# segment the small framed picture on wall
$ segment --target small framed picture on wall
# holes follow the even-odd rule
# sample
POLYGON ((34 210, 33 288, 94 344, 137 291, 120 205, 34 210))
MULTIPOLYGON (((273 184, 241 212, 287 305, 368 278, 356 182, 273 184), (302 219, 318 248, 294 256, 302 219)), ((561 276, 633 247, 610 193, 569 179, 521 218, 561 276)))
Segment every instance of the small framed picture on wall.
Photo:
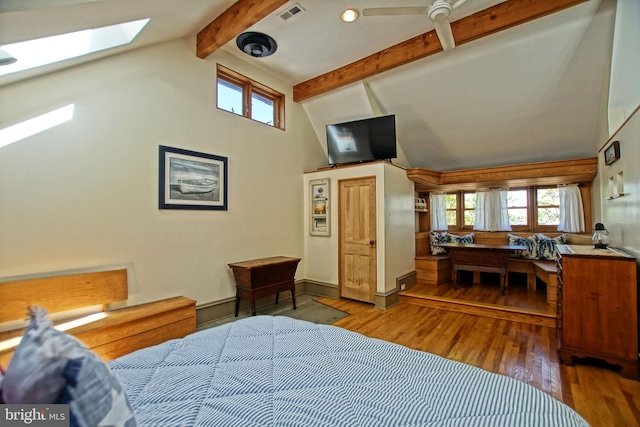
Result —
POLYGON ((310 235, 315 236, 330 236, 330 221, 329 198, 330 183, 329 179, 310 180, 310 235))
POLYGON ((620 157, 620 145, 619 141, 614 141, 604 150, 604 157, 606 165, 610 165, 617 161, 620 157))

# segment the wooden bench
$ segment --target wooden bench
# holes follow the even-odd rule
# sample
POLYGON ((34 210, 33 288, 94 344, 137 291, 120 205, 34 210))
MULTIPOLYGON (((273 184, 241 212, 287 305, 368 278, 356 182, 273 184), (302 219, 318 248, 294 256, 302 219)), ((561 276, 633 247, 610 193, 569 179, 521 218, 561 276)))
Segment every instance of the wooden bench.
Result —
POLYGON ((551 306, 556 306, 557 302, 558 279, 557 272, 557 264, 555 261, 535 260, 531 260, 535 268, 535 275, 543 281, 547 286, 547 301, 551 306))
POLYGON ((195 301, 181 296, 117 309, 108 309, 111 304, 126 301, 128 294, 127 271, 123 269, 0 283, 0 299, 2 306, 0 313, 0 324, 9 325, 0 335, 0 365, 6 367, 24 331, 24 325, 10 327, 27 317, 27 305, 35 305, 46 308, 51 319, 62 317, 54 323, 59 328, 74 322, 66 332, 75 336, 106 361, 116 358, 142 348, 161 343, 170 339, 183 337, 195 331, 195 301))

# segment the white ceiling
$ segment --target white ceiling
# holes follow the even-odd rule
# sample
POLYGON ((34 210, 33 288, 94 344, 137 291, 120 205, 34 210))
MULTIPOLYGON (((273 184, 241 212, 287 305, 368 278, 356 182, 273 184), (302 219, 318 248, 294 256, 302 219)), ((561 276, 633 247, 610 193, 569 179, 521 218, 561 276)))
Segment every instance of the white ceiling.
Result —
MULTIPOLYGON (((323 145, 325 124, 385 114, 396 114, 400 154, 398 164, 442 171, 528 162, 595 156, 599 141, 598 127, 606 115, 606 99, 615 7, 615 0, 592 0, 560 12, 426 58, 302 102, 323 145)), ((342 23, 338 16, 346 6, 358 8, 400 5, 406 6, 425 5, 428 0, 297 0, 305 11, 285 21, 278 16, 297 2, 291 1, 249 29, 270 34, 278 43, 276 54, 266 58, 252 58, 239 51, 232 40, 222 48, 272 73, 293 85, 352 62, 400 42, 433 29, 426 16, 362 17, 353 24, 342 23)), ((151 21, 132 44, 40 69, 0 78, 0 84, 6 84, 41 73, 162 41, 193 35, 233 4, 232 0, 0 0, 0 44, 150 17, 151 21)), ((456 20, 505 0, 467 0, 450 17, 456 20)))

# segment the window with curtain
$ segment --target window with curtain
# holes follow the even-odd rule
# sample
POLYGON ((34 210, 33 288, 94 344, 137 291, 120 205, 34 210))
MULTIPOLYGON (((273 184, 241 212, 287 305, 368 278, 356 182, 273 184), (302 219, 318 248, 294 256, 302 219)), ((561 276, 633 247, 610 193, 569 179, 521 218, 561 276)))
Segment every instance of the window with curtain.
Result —
POLYGON ((429 194, 430 214, 431 230, 435 231, 446 230, 448 229, 447 216, 447 195, 443 193, 441 194, 429 194))
POLYGON ((492 189, 490 190, 478 191, 476 194, 476 204, 474 230, 487 231, 511 231, 511 227, 509 223, 508 198, 508 189, 492 189))
MULTIPOLYGON (((507 204, 508 208, 509 225, 512 231, 527 232, 554 232, 559 230, 560 220, 560 197, 558 185, 550 186, 541 186, 519 187, 508 188, 507 204)), ((476 191, 461 190, 454 193, 447 193, 447 217, 449 230, 471 230, 475 228, 476 205, 476 191), (450 203, 455 198, 458 203, 450 203)), ((589 215, 584 211, 586 204, 580 203, 583 207, 583 216, 586 228, 586 222, 589 215)), ((574 191, 578 191, 582 195, 586 194, 584 188, 577 188, 573 185, 574 191)), ((578 186, 583 187, 589 185, 583 183, 578 186)))
POLYGON ((559 220, 558 231, 571 232, 585 232, 584 211, 580 190, 577 184, 571 184, 558 187, 559 193, 559 220))

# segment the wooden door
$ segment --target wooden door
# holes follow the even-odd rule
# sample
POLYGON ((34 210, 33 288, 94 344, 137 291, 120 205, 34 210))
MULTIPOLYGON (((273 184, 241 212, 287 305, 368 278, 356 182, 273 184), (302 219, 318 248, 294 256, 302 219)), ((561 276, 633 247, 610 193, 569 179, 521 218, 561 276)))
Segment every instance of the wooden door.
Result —
POLYGON ((376 194, 375 177, 344 180, 339 180, 339 284, 341 297, 367 302, 374 303, 377 283, 376 274, 376 194))

